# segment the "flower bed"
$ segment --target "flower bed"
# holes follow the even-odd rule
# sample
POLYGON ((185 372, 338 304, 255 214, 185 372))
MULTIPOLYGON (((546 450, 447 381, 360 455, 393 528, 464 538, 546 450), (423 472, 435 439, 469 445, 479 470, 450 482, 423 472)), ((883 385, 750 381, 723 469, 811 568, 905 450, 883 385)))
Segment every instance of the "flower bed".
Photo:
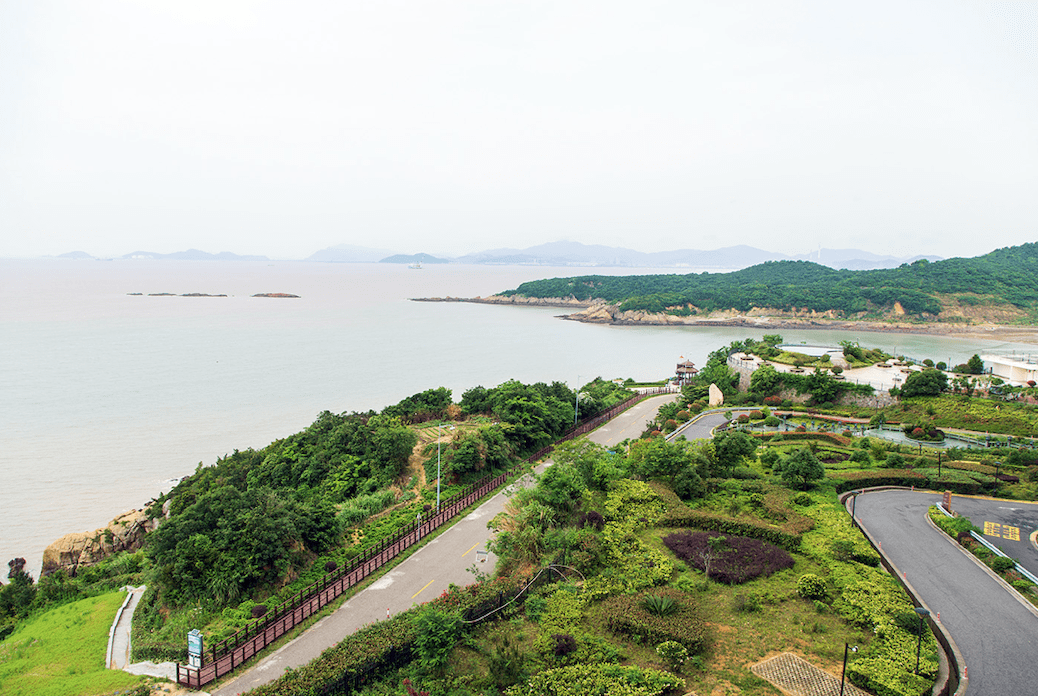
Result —
MULTIPOLYGON (((794 567, 794 560, 785 550, 765 541, 741 536, 725 536, 725 547, 711 560, 709 577, 725 584, 740 584, 757 577, 770 575, 776 571, 794 567)), ((708 540, 718 534, 686 530, 668 535, 663 540, 664 544, 679 558, 692 567, 702 571, 707 570, 704 557, 712 553, 708 540)))

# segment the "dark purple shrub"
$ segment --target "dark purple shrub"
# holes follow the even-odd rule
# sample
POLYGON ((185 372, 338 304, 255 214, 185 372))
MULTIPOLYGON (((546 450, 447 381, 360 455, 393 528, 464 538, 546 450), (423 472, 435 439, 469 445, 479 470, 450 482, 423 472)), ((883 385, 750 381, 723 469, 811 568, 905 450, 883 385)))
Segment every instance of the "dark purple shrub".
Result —
POLYGON ((552 638, 554 642, 553 653, 556 657, 562 657, 576 650, 577 646, 576 640, 572 635, 566 634, 553 634, 552 638))
POLYGON ((599 531, 603 529, 605 522, 604 517, 598 512, 593 510, 582 514, 578 518, 578 527, 593 527, 599 531))
POLYGON ((337 567, 337 563, 333 560, 330 560, 325 563, 324 568, 326 572, 330 572, 334 571, 337 567))
POLYGON ((263 616, 267 613, 267 606, 260 604, 251 607, 251 614, 252 618, 259 618, 263 616))
MULTIPOLYGON (((766 576, 783 569, 793 568, 794 559, 783 549, 764 541, 738 536, 726 535, 726 547, 710 560, 710 578, 726 584, 740 584, 762 575, 766 576)), ((679 558, 692 567, 702 571, 705 567, 704 555, 712 552, 707 540, 718 535, 714 533, 686 530, 669 535, 663 539, 666 546, 679 558)))

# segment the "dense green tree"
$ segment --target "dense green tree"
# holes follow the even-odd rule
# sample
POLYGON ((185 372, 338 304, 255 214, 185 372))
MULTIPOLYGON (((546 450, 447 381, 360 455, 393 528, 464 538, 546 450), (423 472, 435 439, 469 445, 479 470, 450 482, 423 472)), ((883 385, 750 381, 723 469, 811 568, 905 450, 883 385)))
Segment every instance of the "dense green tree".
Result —
POLYGON ((586 488, 580 473, 573 464, 556 462, 547 468, 539 479, 538 484, 534 490, 534 498, 555 512, 558 519, 565 520, 573 510, 586 488))
POLYGON ((694 468, 696 461, 693 450, 687 442, 672 443, 662 438, 650 438, 633 442, 628 455, 628 467, 631 472, 646 479, 671 479, 685 469, 694 468))
POLYGON ((905 398, 917 396, 936 396, 948 389, 948 381, 946 373, 933 369, 929 369, 919 372, 913 372, 906 378, 901 390, 901 396, 905 398))
POLYGON ((490 401, 491 391, 482 386, 476 386, 465 391, 459 404, 464 413, 470 415, 484 413, 489 413, 492 407, 490 401))
POLYGON ((579 473, 585 487, 593 490, 604 491, 609 481, 620 478, 621 456, 609 451, 585 438, 580 438, 557 444, 554 448, 551 458, 557 463, 572 464, 579 473))
POLYGON ((462 626, 460 617, 456 613, 430 605, 421 610, 415 620, 415 661, 419 668, 428 673, 441 674, 447 665, 451 653, 456 646, 461 635, 462 626))
POLYGON ((980 374, 984 373, 984 365, 983 361, 978 354, 975 354, 970 357, 966 364, 967 369, 970 374, 980 374))
POLYGON ((798 448, 783 462, 781 476, 786 483, 800 489, 809 488, 814 481, 824 478, 825 472, 822 464, 808 448, 798 448))
POLYGON ((494 389, 490 400, 495 414, 506 426, 506 436, 514 442, 521 451, 535 450, 548 444, 557 436, 561 434, 572 421, 571 405, 563 402, 546 389, 547 397, 535 386, 525 385, 515 380, 511 380, 494 389))
POLYGON ((765 364, 754 371, 751 376, 750 381, 750 390, 764 396, 769 396, 775 394, 782 386, 782 376, 771 364, 765 364))
POLYGON ((757 448, 757 442, 749 435, 740 431, 730 430, 719 433, 713 439, 714 461, 721 472, 728 474, 747 458, 753 456, 757 448))
POLYGON ((739 374, 730 367, 727 363, 730 348, 722 348, 711 353, 704 368, 693 378, 694 383, 706 387, 714 383, 726 396, 738 393, 739 374))
POLYGON ((835 379, 825 371, 816 368, 814 372, 808 375, 805 382, 806 390, 811 394, 813 402, 817 404, 822 403, 828 403, 834 401, 838 398, 843 386, 839 381, 835 379))
POLYGON ((25 559, 17 558, 9 561, 8 584, 0 585, 0 625, 8 621, 25 617, 29 612, 36 595, 36 588, 32 576, 24 571, 25 559))

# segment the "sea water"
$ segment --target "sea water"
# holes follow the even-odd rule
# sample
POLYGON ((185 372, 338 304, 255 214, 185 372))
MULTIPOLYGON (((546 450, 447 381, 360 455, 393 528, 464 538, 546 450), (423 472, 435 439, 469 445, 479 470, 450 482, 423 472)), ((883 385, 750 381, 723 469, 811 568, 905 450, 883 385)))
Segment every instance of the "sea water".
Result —
MULTIPOLYGON (((585 269, 520 266, 429 265, 417 270, 401 265, 286 262, 103 261, 99 260, 0 260, 0 573, 8 559, 22 556, 37 576, 44 548, 65 533, 95 530, 127 510, 141 507, 186 475, 235 449, 258 448, 305 428, 319 413, 376 410, 424 389, 446 386, 459 401, 464 390, 477 385, 494 386, 506 380, 583 383, 595 377, 647 380, 669 376, 682 356, 701 366, 710 350, 764 331, 734 327, 709 328, 596 325, 560 320, 558 308, 410 302, 409 298, 486 296, 532 279, 586 274, 660 273, 659 269, 585 269), (251 297, 258 293, 291 293, 299 299, 251 297), (227 297, 181 297, 185 293, 223 294, 227 297)), ((781 330, 787 342, 823 344, 852 340, 904 354, 957 363, 993 344, 981 341, 900 334, 781 330)))

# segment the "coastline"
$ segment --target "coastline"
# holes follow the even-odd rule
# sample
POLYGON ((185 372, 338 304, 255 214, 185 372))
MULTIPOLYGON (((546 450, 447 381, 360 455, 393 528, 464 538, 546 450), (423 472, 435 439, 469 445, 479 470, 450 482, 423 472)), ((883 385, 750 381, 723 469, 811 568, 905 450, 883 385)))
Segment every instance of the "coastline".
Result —
POLYGON ((969 339, 1002 340, 1038 344, 1038 326, 1028 326, 987 323, 969 324, 863 321, 845 320, 814 312, 785 315, 764 312, 747 314, 728 312, 718 312, 705 317, 647 313, 643 311, 619 311, 617 306, 600 301, 582 301, 571 298, 531 298, 516 296, 489 296, 468 298, 452 297, 410 298, 417 302, 452 302, 517 306, 555 307, 576 310, 572 313, 556 316, 563 320, 621 326, 739 327, 767 330, 790 329, 859 331, 921 335, 933 335, 969 339))

